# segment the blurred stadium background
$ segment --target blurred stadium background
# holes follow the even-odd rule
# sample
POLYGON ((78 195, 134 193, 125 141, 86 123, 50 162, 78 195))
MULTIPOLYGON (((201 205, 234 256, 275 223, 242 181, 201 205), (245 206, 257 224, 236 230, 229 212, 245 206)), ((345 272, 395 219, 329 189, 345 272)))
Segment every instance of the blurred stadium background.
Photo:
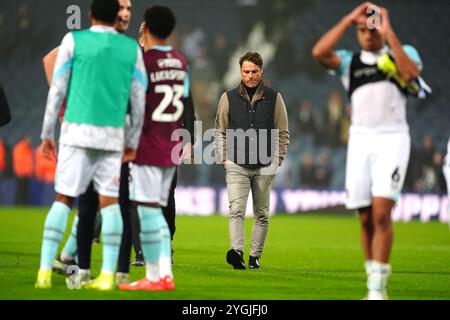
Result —
MULTIPOLYGON (((158 2, 170 5, 174 9, 179 21, 173 44, 188 56, 191 66, 192 91, 197 111, 197 119, 202 121, 204 130, 213 126, 218 100, 223 91, 237 85, 239 78, 237 61, 239 56, 248 49, 260 51, 265 59, 265 80, 282 93, 288 107, 291 136, 288 158, 277 176, 272 198, 272 211, 293 213, 314 210, 342 204, 344 195, 345 160, 349 110, 346 96, 338 79, 328 74, 312 58, 310 52, 313 43, 330 27, 360 2, 351 0, 336 1, 322 0, 214 0, 172 0, 158 2)), ((89 23, 87 16, 90 0, 21 0, 0 2, 0 80, 7 94, 12 111, 13 122, 0 130, 6 162, 0 173, 0 206, 27 205, 48 206, 53 198, 52 167, 33 154, 40 141, 39 137, 48 89, 41 61, 47 52, 58 45, 66 32, 67 7, 75 3, 82 8, 82 28, 87 27, 89 23), (13 152, 21 140, 30 137, 30 144, 23 143, 13 152)), ((448 219, 446 189, 441 167, 450 131, 450 113, 448 109, 448 90, 450 82, 450 42, 446 40, 450 24, 445 13, 450 11, 450 2, 433 0, 376 1, 389 9, 394 29, 403 43, 411 44, 419 50, 424 64, 423 77, 433 89, 433 95, 426 101, 410 99, 408 106, 408 119, 411 130, 413 149, 403 196, 395 213, 396 220, 439 220, 445 223, 448 219)), ((223 168, 218 165, 181 165, 179 172, 179 187, 177 191, 178 213, 208 215, 218 212, 226 215, 227 207, 223 168)), ((136 38, 145 7, 154 2, 134 0, 132 21, 128 34, 136 38)), ((338 47, 358 50, 355 34, 349 33, 338 47)), ((200 149, 207 146, 198 142, 195 148, 200 149)), ((201 131, 196 139, 201 142, 201 131)))

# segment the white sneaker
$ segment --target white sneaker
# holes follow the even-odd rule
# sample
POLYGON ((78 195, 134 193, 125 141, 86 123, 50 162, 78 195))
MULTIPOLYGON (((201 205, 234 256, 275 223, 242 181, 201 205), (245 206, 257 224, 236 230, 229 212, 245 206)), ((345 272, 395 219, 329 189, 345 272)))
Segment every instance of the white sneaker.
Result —
POLYGON ((94 280, 90 272, 82 273, 81 271, 79 274, 74 276, 74 275, 65 278, 66 285, 68 289, 81 289, 83 285, 85 285, 90 282, 94 280))
POLYGON ((388 300, 387 293, 386 291, 372 290, 371 289, 368 293, 367 300, 388 300))

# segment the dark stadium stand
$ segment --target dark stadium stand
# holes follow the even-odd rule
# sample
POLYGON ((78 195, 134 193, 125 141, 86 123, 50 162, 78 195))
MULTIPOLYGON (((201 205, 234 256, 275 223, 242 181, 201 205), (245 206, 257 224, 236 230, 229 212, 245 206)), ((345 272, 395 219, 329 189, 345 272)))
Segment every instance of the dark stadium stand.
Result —
MULTIPOLYGON (((324 118, 330 93, 336 89, 346 99, 338 79, 330 75, 313 61, 310 51, 314 42, 346 13, 360 2, 351 0, 338 1, 320 0, 302 2, 287 0, 271 1, 259 0, 257 7, 241 7, 243 1, 171 0, 164 2, 173 8, 178 17, 177 43, 182 44, 186 25, 193 24, 204 34, 205 40, 200 44, 210 53, 205 57, 214 63, 219 63, 211 54, 212 43, 218 34, 224 34, 231 48, 228 55, 247 39, 248 25, 243 21, 250 10, 260 15, 266 25, 266 34, 269 40, 277 38, 275 58, 268 61, 265 76, 275 88, 282 92, 287 104, 292 122, 297 110, 298 100, 308 100, 322 117, 322 126, 326 125, 324 118), (283 30, 284 34, 274 36, 276 30, 283 30), (268 10, 279 10, 271 14, 268 10)), ((2 1, 0 5, 0 81, 8 95, 13 120, 8 127, 0 129, 0 135, 12 146, 24 135, 32 135, 34 146, 38 145, 47 92, 47 87, 41 62, 43 56, 60 42, 67 30, 65 25, 66 9, 74 1, 66 0, 2 1)), ((448 85, 450 81, 450 42, 446 41, 450 23, 443 12, 450 12, 450 2, 430 0, 425 3, 420 0, 377 1, 390 9, 394 29, 403 42, 415 46, 419 51, 424 64, 423 76, 433 89, 433 95, 426 101, 410 100, 408 107, 408 117, 414 146, 419 148, 426 133, 431 136, 437 149, 444 153, 450 130, 450 112, 446 112, 448 105, 448 85)), ((293 128, 289 153, 294 187, 300 187, 299 166, 304 153, 310 153, 317 157, 325 150, 330 152, 333 174, 329 188, 343 190, 345 167, 345 145, 329 146, 323 143, 310 143, 293 128)), ((129 35, 135 36, 147 1, 134 0, 133 5, 133 17, 129 35)), ((357 50, 356 36, 352 33, 347 35, 339 47, 357 50)), ((90 0, 76 1, 82 7, 84 28, 88 25, 87 10, 90 0)), ((209 117, 214 116, 220 94, 215 94, 209 104, 209 117)), ((223 75, 215 74, 218 89, 223 88, 223 75)), ((185 181, 181 179, 184 184, 196 184, 195 176, 185 181)), ((214 65, 216 70, 224 70, 223 66, 214 65)), ((221 63, 228 66, 228 60, 221 63)))

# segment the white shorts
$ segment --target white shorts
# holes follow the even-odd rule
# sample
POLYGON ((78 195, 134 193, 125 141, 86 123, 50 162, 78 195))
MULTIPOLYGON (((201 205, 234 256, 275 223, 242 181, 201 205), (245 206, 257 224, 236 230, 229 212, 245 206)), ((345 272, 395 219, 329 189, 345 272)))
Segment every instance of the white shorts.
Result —
POLYGON ((357 209, 371 206, 373 197, 378 197, 390 199, 397 201, 400 195, 405 179, 410 153, 410 135, 406 133, 372 134, 355 134, 351 133, 349 138, 346 169, 346 190, 347 194, 346 205, 347 209, 357 209))
POLYGON ((60 144, 57 162, 55 181, 55 191, 60 194, 76 198, 87 190, 88 185, 92 182, 94 183, 94 188, 100 195, 108 197, 118 197, 119 193, 120 179, 120 172, 122 160, 122 152, 116 152, 91 149, 77 147, 60 144))
POLYGON ((162 206, 167 206, 170 191, 176 168, 175 166, 170 167, 140 166, 132 163, 130 166, 130 175, 131 179, 129 188, 130 192, 130 200, 143 203, 158 203, 162 206))

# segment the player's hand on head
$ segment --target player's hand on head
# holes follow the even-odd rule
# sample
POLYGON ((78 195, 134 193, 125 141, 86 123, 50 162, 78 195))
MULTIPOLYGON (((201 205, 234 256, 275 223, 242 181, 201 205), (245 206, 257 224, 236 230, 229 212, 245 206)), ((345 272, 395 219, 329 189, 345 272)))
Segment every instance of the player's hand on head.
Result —
POLYGON ((122 161, 125 163, 126 162, 130 162, 134 160, 135 160, 137 154, 137 150, 136 149, 132 149, 128 147, 126 147, 124 151, 123 157, 122 161))
POLYGON ((367 15, 367 10, 369 7, 375 5, 371 2, 364 2, 353 10, 347 17, 352 24, 356 24, 361 17, 366 17, 367 15))
POLYGON ((44 157, 50 160, 56 160, 56 145, 55 140, 51 139, 44 139, 41 144, 41 146, 44 157))
POLYGON ((389 12, 386 8, 382 7, 381 9, 380 7, 381 25, 381 29, 380 27, 379 32, 385 36, 390 32, 392 31, 392 26, 390 21, 389 12))

